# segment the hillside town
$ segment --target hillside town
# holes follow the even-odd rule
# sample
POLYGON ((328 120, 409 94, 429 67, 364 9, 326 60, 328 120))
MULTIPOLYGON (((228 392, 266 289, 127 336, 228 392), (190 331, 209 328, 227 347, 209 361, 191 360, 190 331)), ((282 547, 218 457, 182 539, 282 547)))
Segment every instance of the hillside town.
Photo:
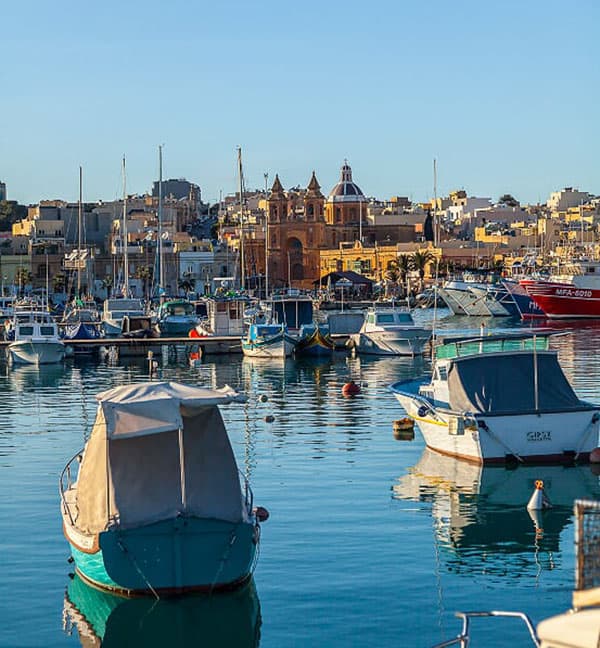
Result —
POLYGON ((600 196, 571 187, 555 190, 543 204, 522 204, 509 193, 497 198, 474 196, 462 188, 424 202, 413 202, 406 196, 379 198, 367 195, 353 177, 349 163, 344 160, 337 185, 323 192, 316 173, 307 171, 307 186, 285 187, 283 178, 265 176, 265 189, 232 193, 213 205, 203 202, 199 185, 181 178, 156 182, 145 195, 127 195, 125 200, 74 203, 58 199, 46 199, 26 207, 10 200, 9 187, 0 182, 0 273, 3 295, 49 292, 54 300, 64 301, 73 293, 76 276, 80 273, 81 290, 99 300, 106 299, 123 284, 122 258, 126 244, 129 258, 129 289, 133 297, 149 299, 157 294, 157 255, 160 246, 164 271, 163 294, 210 295, 220 288, 249 290, 254 295, 288 287, 312 291, 324 286, 330 277, 349 272, 357 292, 362 277, 375 287, 394 280, 410 258, 409 271, 426 278, 443 277, 466 270, 505 270, 535 249, 549 255, 571 254, 578 245, 593 250, 599 238, 600 196))

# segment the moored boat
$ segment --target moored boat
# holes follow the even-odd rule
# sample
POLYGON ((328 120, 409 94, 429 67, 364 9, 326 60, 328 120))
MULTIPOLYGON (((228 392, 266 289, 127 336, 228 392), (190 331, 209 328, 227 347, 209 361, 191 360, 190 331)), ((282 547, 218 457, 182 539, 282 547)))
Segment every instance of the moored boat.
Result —
POLYGON ((285 325, 281 324, 251 324, 246 335, 242 339, 241 343, 243 355, 251 357, 276 357, 281 358, 291 356, 297 342, 287 331, 285 325))
POLYGON ((600 417, 599 406, 579 400, 559 365, 556 352, 548 350, 548 336, 509 335, 445 339, 436 347, 433 375, 428 379, 395 383, 390 388, 409 416, 417 422, 427 446, 439 452, 481 463, 501 463, 509 461, 558 463, 587 460, 591 451, 597 446, 600 417))
POLYGON ((322 324, 312 323, 313 324, 302 325, 300 329, 299 338, 294 351, 295 355, 314 356, 320 356, 331 355, 335 348, 335 344, 329 333, 329 329, 326 324, 322 324))
POLYGON ((165 301, 159 306, 157 314, 157 325, 162 335, 169 336, 187 336, 190 330, 198 324, 199 319, 196 315, 196 310, 194 304, 187 300, 183 299, 165 301))
POLYGON ((137 317, 146 317, 145 307, 139 299, 121 297, 123 298, 113 298, 105 300, 103 305, 102 326, 107 337, 118 337, 123 331, 123 319, 126 317, 130 319, 137 317))
POLYGON ((12 340, 8 346, 9 359, 16 364, 33 364, 37 365, 58 363, 63 361, 65 354, 65 346, 59 336, 57 325, 48 312, 41 310, 23 310, 15 312, 12 329, 13 333, 12 340))
POLYGON ((395 308, 380 309, 376 308, 369 308, 366 314, 360 331, 356 334, 350 336, 350 345, 354 347, 358 353, 381 355, 407 355, 412 356, 422 354, 427 343, 431 336, 431 330, 416 324, 409 311, 395 308))
POLYGON ((254 568, 260 529, 249 484, 245 481, 242 489, 235 459, 218 406, 244 399, 232 389, 207 390, 170 382, 122 385, 97 395, 98 409, 94 427, 83 451, 71 459, 63 471, 60 483, 61 509, 64 533, 69 543, 77 572, 87 582, 97 587, 125 594, 168 593, 231 588, 248 581, 254 568), (78 465, 78 474, 75 482, 72 473, 78 465))

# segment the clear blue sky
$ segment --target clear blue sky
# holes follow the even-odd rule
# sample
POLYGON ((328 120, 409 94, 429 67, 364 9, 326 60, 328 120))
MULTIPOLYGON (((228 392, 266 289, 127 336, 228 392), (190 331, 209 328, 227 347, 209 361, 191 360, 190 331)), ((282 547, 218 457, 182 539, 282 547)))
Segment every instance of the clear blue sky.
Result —
POLYGON ((325 192, 336 182, 343 159, 348 158, 357 182, 369 196, 409 195, 417 201, 432 195, 432 158, 438 158, 438 193, 464 187, 470 194, 495 198, 507 191, 523 201, 545 200, 550 191, 569 185, 600 194, 600 54, 598 40, 600 5, 596 0, 438 1, 411 0, 259 2, 156 0, 85 2, 37 0, 3 3, 0 48, 0 179, 6 181, 9 197, 26 203, 54 197, 74 200, 78 192, 78 165, 84 166, 84 199, 112 199, 120 194, 120 158, 127 155, 129 191, 143 193, 157 176, 157 145, 164 143, 164 177, 184 177, 201 184, 204 199, 213 200, 236 189, 236 145, 242 145, 248 187, 263 187, 263 173, 279 174, 285 187, 307 183, 314 168, 325 192))

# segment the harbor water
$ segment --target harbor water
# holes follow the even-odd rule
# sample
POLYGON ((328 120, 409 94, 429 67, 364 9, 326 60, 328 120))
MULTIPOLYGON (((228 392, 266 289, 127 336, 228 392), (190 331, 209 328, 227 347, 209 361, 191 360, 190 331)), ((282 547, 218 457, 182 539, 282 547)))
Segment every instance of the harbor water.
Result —
MULTIPOLYGON (((227 384, 248 395, 247 402, 221 408, 240 468, 249 478, 257 504, 268 508, 271 518, 263 524, 259 559, 253 583, 238 593, 160 601, 121 599, 93 590, 72 576, 59 512, 58 477, 67 460, 82 447, 94 421, 96 392, 147 378, 146 361, 125 359, 113 364, 77 359, 56 366, 12 368, 0 363, 0 553, 3 567, 0 588, 0 646, 146 645, 239 647, 336 646, 428 646, 459 633, 455 610, 523 610, 536 621, 569 608, 574 579, 573 498, 600 496, 599 479, 590 467, 482 468, 427 452, 417 429, 414 441, 395 441, 391 423, 404 414, 387 385, 429 371, 428 358, 353 357, 341 352, 326 360, 266 360, 228 356, 206 357, 198 367, 189 367, 182 349, 176 358, 165 353, 160 364, 161 377, 211 388, 227 384), (542 513, 537 526, 525 508, 536 479, 544 479, 553 508, 542 513), (344 399, 340 389, 351 378, 362 386, 360 395, 344 399)), ((582 325, 552 340, 566 374, 581 398, 600 402, 600 328, 582 325)), ((479 620, 473 625, 474 646, 528 646, 525 628, 516 620, 479 620)), ((474 328, 480 320, 451 317, 441 322, 446 329, 474 328)), ((515 327, 509 320, 499 320, 489 326, 515 327)), ((433 313, 422 311, 417 320, 428 321, 433 313)))

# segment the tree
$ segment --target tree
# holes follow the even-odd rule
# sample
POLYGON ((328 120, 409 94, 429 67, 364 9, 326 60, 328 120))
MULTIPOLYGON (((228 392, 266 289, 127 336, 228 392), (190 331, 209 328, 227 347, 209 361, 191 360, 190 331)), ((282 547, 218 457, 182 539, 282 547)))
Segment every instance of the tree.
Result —
POLYGON ((107 293, 107 298, 109 298, 110 300, 113 283, 114 285, 113 278, 109 275, 107 275, 102 281, 102 287, 107 293))
POLYGON ((422 289, 423 280, 424 278, 427 265, 434 259, 434 256, 427 250, 423 251, 415 251, 412 255, 410 260, 411 260, 412 269, 418 272, 420 281, 420 289, 422 289))
POLYGON ((19 204, 14 201, 8 201, 4 200, 0 202, 0 231, 10 231, 13 224, 20 220, 25 218, 27 214, 27 207, 19 204))
POLYGON ((26 285, 30 284, 32 280, 32 272, 27 268, 22 266, 18 268, 15 274, 15 282, 19 288, 19 294, 21 297, 24 293, 26 285))
POLYGON ((193 279, 192 274, 188 272, 184 272, 178 283, 179 289, 185 291, 186 295, 195 290, 195 283, 193 279))
POLYGON ((499 203, 502 204, 506 205, 510 207, 518 207, 520 203, 513 196, 509 194, 503 194, 499 199, 499 203))
POLYGON ((385 285, 385 296, 388 297, 396 293, 397 291, 398 280, 400 277, 400 272, 399 265, 397 260, 391 259, 393 260, 388 261, 386 269, 384 273, 385 285))
POLYGON ((135 278, 142 280, 143 286, 143 290, 144 298, 148 298, 148 284, 152 281, 153 277, 153 268, 148 265, 139 265, 136 269, 135 274, 135 278))
POLYGON ((412 268, 411 265, 411 260, 409 255, 404 254, 397 257, 397 266, 399 274, 399 279, 402 286, 406 288, 407 284, 407 280, 408 274, 412 268))

